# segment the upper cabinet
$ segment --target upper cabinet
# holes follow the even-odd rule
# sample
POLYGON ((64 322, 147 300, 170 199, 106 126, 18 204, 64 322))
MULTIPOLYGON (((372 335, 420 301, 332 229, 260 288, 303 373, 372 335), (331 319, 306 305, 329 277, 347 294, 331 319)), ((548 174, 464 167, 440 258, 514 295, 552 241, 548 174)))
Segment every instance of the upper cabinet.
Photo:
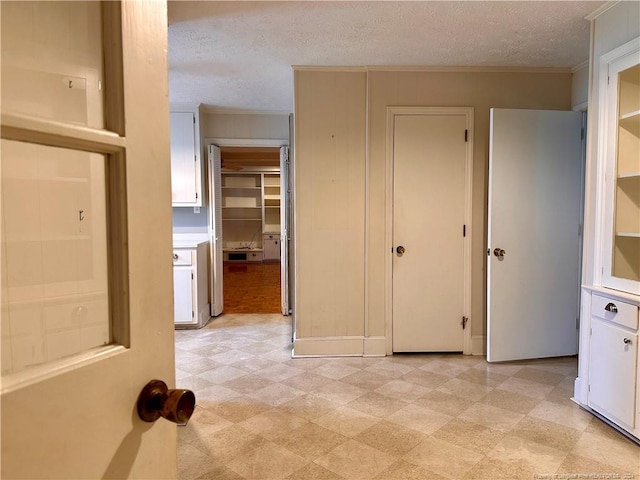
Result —
POLYGON ((198 207, 203 206, 203 195, 204 163, 202 159, 200 119, 201 119, 201 106, 185 107, 172 107, 170 115, 171 147, 171 165, 172 203, 173 207, 198 207))
POLYGON ((603 286, 640 296, 640 69, 638 47, 621 55, 603 57, 601 68, 602 95, 601 102, 603 124, 600 130, 601 134, 602 156, 600 165, 605 173, 605 193, 602 199, 604 210, 604 230, 605 236, 602 243, 602 282, 603 286))

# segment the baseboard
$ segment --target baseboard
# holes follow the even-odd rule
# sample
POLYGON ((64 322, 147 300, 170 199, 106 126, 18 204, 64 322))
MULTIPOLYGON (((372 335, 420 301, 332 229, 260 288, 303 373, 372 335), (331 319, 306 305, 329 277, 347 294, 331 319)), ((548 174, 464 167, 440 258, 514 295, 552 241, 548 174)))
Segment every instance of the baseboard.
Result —
POLYGON ((342 337, 318 337, 296 338, 295 337, 292 358, 314 356, 363 356, 363 336, 344 336, 342 337))
POLYGON ((486 355, 486 335, 471 335, 471 355, 486 355))
POLYGON ((386 356, 386 337, 382 336, 375 336, 373 337, 364 337, 363 346, 363 356, 386 356))

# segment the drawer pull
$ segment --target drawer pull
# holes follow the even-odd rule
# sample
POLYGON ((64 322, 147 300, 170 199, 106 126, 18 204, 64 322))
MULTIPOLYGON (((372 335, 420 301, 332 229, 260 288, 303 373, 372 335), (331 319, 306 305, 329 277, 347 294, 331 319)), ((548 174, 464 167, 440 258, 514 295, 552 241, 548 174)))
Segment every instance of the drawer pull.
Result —
POLYGON ((612 303, 608 303, 605 307, 605 310, 612 313, 617 313, 618 311, 617 307, 616 305, 612 303))
POLYGON ((632 341, 630 338, 626 338, 626 336, 623 340, 624 344, 629 345, 633 342, 632 341))
POLYGON ((178 254, 173 253, 175 254, 173 254, 173 259, 176 260, 180 259, 179 258, 178 254))

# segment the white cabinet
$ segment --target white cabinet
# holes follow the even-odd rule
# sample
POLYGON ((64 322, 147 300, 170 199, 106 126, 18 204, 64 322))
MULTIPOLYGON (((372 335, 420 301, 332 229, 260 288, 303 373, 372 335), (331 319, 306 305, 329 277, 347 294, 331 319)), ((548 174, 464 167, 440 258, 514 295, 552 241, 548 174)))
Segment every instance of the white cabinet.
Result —
POLYGON ((276 234, 263 234, 263 239, 264 261, 280 261, 280 235, 276 234))
POLYGON ((174 319, 176 328, 199 328, 205 325, 210 316, 210 309, 208 300, 207 265, 208 242, 201 242, 191 245, 182 244, 178 246, 174 244, 173 256, 174 310, 174 319))
POLYGON ((617 299, 593 294, 592 299, 591 320, 591 334, 589 368, 589 388, 588 405, 620 426, 633 433, 637 427, 636 420, 638 387, 637 383, 638 325, 638 307, 621 301, 617 299))
POLYGON ((171 160, 172 206, 177 207, 199 207, 203 205, 203 163, 201 157, 200 106, 196 107, 179 108, 173 107, 170 114, 171 160))
POLYGON ((614 425, 640 439, 640 403, 638 353, 638 311, 640 307, 640 58, 640 37, 597 58, 593 67, 598 69, 598 82, 590 90, 590 101, 598 105, 598 118, 590 121, 591 142, 597 144, 597 148, 587 149, 585 204, 585 234, 584 283, 582 287, 580 330, 579 370, 575 385, 574 399, 587 408, 600 414, 614 425))

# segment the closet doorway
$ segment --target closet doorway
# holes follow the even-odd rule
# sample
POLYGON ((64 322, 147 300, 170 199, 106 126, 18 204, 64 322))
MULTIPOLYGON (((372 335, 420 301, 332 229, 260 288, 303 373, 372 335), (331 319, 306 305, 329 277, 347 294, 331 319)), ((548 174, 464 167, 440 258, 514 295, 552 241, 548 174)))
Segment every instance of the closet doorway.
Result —
POLYGON ((288 147, 252 146, 211 146, 210 151, 212 197, 212 244, 213 298, 219 297, 218 304, 224 305, 221 310, 227 313, 279 313, 288 314, 288 209, 288 147))

